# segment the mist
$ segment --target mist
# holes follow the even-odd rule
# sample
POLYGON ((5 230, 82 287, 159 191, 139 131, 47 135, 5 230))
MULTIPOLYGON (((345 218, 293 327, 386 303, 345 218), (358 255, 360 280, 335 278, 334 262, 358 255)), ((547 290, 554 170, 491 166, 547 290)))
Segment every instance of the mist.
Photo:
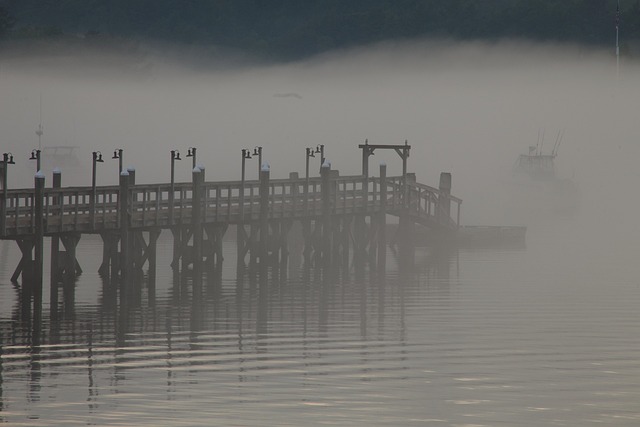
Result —
MULTIPOLYGON (((632 196, 639 173, 636 165, 640 79, 637 62, 625 58, 617 78, 615 60, 611 51, 590 50, 576 45, 549 45, 515 41, 495 43, 457 43, 441 40, 385 44, 331 53, 293 64, 225 64, 223 58, 208 64, 199 57, 147 55, 116 56, 112 54, 28 56, 0 59, 0 121, 2 150, 14 153, 16 164, 9 169, 10 188, 31 186, 36 164, 27 157, 39 143, 35 132, 40 119, 39 105, 42 98, 43 146, 76 145, 81 167, 63 173, 63 185, 91 185, 91 151, 101 150, 106 162, 98 165, 98 185, 117 184, 117 160, 110 159, 114 149, 124 148, 125 166, 135 166, 138 183, 169 182, 170 149, 179 149, 184 158, 188 147, 198 147, 198 162, 206 167, 207 180, 240 180, 240 149, 261 145, 274 177, 286 177, 291 170, 304 174, 305 148, 325 144, 325 155, 342 175, 360 173, 359 145, 366 139, 373 144, 409 143, 412 147, 409 168, 420 182, 437 187, 440 171, 453 173, 453 194, 463 199, 462 222, 468 224, 543 226, 547 221, 545 209, 531 210, 524 216, 512 208, 514 190, 509 183, 513 162, 544 134, 543 151, 550 151, 559 132, 564 134, 557 155, 557 176, 574 180, 582 191, 581 211, 570 221, 588 226, 607 223, 619 231, 619 237, 628 238, 638 203, 632 196)), ((378 153, 370 159, 370 169, 375 176, 380 161, 387 162, 389 175, 401 174, 401 160, 393 153, 378 153)), ((176 164, 176 181, 190 181, 190 158, 176 164)), ((248 161, 248 180, 257 177, 257 160, 248 161)), ((317 158, 311 169, 317 173, 317 158)))

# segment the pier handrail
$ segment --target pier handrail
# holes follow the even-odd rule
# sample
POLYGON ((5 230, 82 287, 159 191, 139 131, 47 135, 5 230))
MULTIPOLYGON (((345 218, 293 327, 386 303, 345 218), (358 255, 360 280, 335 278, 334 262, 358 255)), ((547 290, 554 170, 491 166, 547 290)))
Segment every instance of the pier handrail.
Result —
MULTIPOLYGON (((44 192, 44 233, 49 234, 69 232, 98 233, 119 228, 120 186, 111 185, 96 187, 95 207, 91 216, 92 187, 47 188, 44 192)), ((452 228, 459 227, 461 199, 442 193, 439 189, 415 182, 407 182, 404 176, 386 177, 386 213, 393 215, 410 214, 424 224, 452 228), (451 202, 457 205, 457 220, 449 216, 451 202)), ((134 228, 155 227, 169 228, 191 221, 193 185, 190 181, 173 184, 174 196, 169 198, 172 187, 170 183, 132 185, 129 189, 130 226, 134 228)), ((202 184, 202 221, 208 223, 224 222, 231 224, 258 220, 260 209, 260 181, 252 180, 243 182, 239 181, 211 181, 202 184), (244 197, 240 197, 240 191, 244 191, 244 197), (240 210, 241 199, 244 206, 240 210)), ((269 219, 291 219, 314 218, 322 215, 322 179, 318 177, 273 179, 269 181, 269 219)), ((374 214, 380 211, 382 202, 381 198, 381 178, 358 175, 345 176, 331 175, 329 181, 330 212, 335 215, 374 214)), ((34 189, 10 189, 4 194, 6 216, 2 219, 2 239, 33 234, 35 224, 34 189)))

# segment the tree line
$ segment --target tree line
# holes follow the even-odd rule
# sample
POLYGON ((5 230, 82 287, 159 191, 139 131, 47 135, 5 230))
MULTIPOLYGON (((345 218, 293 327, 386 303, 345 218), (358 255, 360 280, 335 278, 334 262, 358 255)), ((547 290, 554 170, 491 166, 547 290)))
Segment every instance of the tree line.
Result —
MULTIPOLYGON (((596 45, 612 44, 615 36, 616 0, 320 0, 170 0, 0 0, 0 38, 51 37, 66 35, 90 35, 204 45, 213 45, 244 51, 256 55, 280 59, 296 59, 329 50, 373 43, 385 40, 411 39, 421 37, 444 37, 456 39, 479 39, 524 38, 543 41, 573 42, 596 45)), ((640 0, 622 1, 619 21, 624 41, 640 38, 640 0)))

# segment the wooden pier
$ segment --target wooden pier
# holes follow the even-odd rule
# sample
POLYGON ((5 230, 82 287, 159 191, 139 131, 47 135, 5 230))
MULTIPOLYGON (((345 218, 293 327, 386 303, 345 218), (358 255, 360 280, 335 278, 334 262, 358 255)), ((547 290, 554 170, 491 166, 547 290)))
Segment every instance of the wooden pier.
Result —
POLYGON ((33 188, 5 189, 0 200, 0 239, 16 241, 23 256, 12 277, 12 281, 33 282, 34 299, 42 295, 43 237, 51 237, 51 285, 72 281, 82 272, 76 248, 83 234, 99 234, 103 241, 103 259, 99 271, 103 275, 119 281, 121 292, 125 292, 147 265, 150 281, 155 280, 156 262, 156 242, 162 230, 170 230, 174 243, 172 268, 180 270, 190 265, 193 271, 194 286, 200 286, 203 270, 222 262, 223 237, 231 225, 237 229, 238 266, 252 265, 262 267, 287 265, 290 236, 293 227, 301 231, 304 261, 322 268, 354 265, 385 271, 387 242, 386 222, 389 215, 399 218, 397 242, 401 261, 411 265, 414 255, 413 231, 416 224, 442 233, 452 233, 459 227, 461 200, 451 195, 451 174, 442 172, 438 188, 416 182, 415 175, 406 171, 410 145, 361 145, 363 164, 361 176, 342 176, 325 160, 319 177, 301 178, 294 172, 286 179, 271 179, 269 165, 262 165, 258 181, 206 181, 203 169, 194 166, 191 183, 135 184, 135 171, 122 171, 118 186, 62 187, 61 171, 54 171, 52 187, 46 187, 44 174, 36 174, 33 188), (381 164, 378 176, 369 176, 368 157, 377 149, 394 149, 403 161, 403 176, 386 176, 386 165, 381 164))

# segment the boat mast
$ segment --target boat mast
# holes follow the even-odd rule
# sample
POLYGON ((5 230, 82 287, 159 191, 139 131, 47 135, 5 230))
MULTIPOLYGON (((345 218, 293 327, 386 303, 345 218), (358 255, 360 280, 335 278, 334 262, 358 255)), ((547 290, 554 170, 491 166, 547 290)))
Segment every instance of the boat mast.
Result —
POLYGON ((620 68, 619 61, 620 52, 619 45, 619 34, 620 12, 620 4, 619 0, 617 2, 617 6, 615 19, 616 39, 616 77, 619 78, 619 72, 620 68))
POLYGON ((40 96, 39 117, 39 124, 36 133, 38 137, 38 150, 42 150, 41 142, 41 138, 43 134, 42 117, 42 95, 40 92, 40 96))

